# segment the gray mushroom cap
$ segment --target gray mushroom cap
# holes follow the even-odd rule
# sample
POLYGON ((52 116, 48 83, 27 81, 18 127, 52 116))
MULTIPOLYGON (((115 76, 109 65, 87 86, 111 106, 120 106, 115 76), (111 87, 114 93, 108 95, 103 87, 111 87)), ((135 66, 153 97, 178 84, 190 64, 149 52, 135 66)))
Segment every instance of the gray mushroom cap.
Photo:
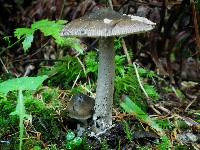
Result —
POLYGON ((92 116, 94 110, 95 100, 92 98, 84 94, 80 93, 81 94, 74 95, 71 100, 68 104, 67 110, 68 112, 70 117, 78 120, 82 120, 82 121, 86 120, 92 116))
POLYGON ((80 37, 105 37, 118 36, 122 36, 146 32, 153 29, 154 28, 156 24, 147 19, 143 17, 121 14, 110 9, 100 9, 91 13, 80 18, 74 20, 66 25, 61 34, 61 36, 80 37))

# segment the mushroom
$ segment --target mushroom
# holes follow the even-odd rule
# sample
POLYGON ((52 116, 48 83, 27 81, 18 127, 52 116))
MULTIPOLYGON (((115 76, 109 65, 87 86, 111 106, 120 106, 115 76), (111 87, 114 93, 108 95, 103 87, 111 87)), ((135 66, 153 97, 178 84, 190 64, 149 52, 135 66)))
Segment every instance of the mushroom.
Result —
POLYGON ((81 93, 79 94, 74 95, 70 101, 67 106, 67 110, 69 114, 70 117, 80 121, 85 124, 86 124, 87 120, 88 119, 92 117, 94 111, 94 107, 95 103, 94 99, 84 94, 81 93))
POLYGON ((112 125, 112 110, 113 100, 114 86, 115 68, 114 57, 115 59, 114 44, 114 37, 119 36, 124 36, 132 34, 136 34, 146 32, 152 30, 156 24, 143 17, 121 14, 110 9, 100 9, 95 11, 80 18, 74 20, 66 25, 61 34, 62 36, 79 37, 90 37, 99 38, 99 59, 98 74, 96 94, 95 107, 95 112, 93 116, 94 124, 97 132, 101 132, 112 125))

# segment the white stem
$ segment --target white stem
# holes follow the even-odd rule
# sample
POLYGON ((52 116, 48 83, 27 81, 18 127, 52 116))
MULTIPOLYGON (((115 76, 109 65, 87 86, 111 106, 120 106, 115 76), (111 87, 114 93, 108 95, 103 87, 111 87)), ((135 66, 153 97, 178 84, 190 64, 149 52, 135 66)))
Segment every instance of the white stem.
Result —
POLYGON ((99 58, 98 78, 97 83, 96 97, 95 104, 95 113, 93 117, 96 129, 98 129, 99 132, 104 130, 112 125, 112 110, 113 100, 114 86, 115 66, 114 60, 115 56, 114 47, 114 40, 113 36, 108 38, 101 38, 99 41, 99 53, 100 51, 99 58))

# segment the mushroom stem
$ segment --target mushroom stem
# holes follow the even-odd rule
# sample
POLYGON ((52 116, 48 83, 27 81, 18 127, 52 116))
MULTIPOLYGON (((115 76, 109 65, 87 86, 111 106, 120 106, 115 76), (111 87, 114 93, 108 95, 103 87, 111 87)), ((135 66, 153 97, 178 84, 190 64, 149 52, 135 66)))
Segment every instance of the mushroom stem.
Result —
POLYGON ((114 86, 115 68, 115 64, 114 60, 115 56, 114 47, 114 38, 112 37, 109 37, 105 38, 100 38, 99 43, 99 53, 100 51, 99 57, 99 61, 98 76, 96 93, 95 108, 95 113, 93 117, 96 129, 98 129, 101 131, 105 130, 108 127, 112 125, 112 110, 113 100, 114 86))

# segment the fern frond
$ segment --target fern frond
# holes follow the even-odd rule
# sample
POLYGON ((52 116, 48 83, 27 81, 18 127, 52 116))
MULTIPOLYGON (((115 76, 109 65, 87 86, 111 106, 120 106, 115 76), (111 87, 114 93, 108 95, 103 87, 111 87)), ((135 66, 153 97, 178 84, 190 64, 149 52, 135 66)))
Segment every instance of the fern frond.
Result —
POLYGON ((83 50, 78 39, 74 38, 69 38, 61 37, 60 33, 67 21, 61 20, 56 21, 52 21, 45 19, 46 20, 41 20, 36 22, 31 25, 31 28, 17 28, 14 33, 14 36, 18 38, 19 39, 23 37, 25 38, 23 42, 22 42, 25 52, 30 48, 33 41, 33 37, 34 33, 36 30, 40 30, 44 35, 45 36, 52 36, 55 40, 56 43, 60 46, 69 46, 73 48, 79 52, 80 53, 84 52, 83 51, 83 50))
POLYGON ((19 39, 24 36, 33 35, 33 33, 36 31, 34 29, 28 28, 17 28, 14 33, 14 36, 18 38, 16 39, 19 39))

